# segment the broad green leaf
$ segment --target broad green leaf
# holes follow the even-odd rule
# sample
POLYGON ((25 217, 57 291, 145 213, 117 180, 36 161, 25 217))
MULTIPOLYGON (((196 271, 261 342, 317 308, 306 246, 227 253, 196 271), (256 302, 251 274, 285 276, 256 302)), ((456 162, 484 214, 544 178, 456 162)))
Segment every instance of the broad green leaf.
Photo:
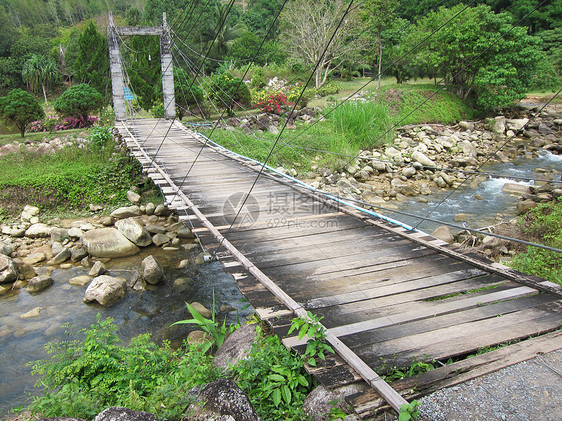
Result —
POLYGON ((279 406, 279 405, 281 401, 281 393, 279 389, 274 389, 271 396, 274 404, 276 407, 279 406))
POLYGON ((287 385, 283 385, 281 388, 281 392, 284 400, 287 404, 290 404, 291 402, 292 397, 291 392, 288 386, 287 385))

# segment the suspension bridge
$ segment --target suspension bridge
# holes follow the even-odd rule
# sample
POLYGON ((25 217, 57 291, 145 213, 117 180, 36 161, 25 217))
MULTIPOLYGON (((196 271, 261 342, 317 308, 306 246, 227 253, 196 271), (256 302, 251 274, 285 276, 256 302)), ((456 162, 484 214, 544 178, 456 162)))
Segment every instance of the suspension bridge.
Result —
POLYGON ((267 322, 287 346, 304 353, 307 337, 299 340, 295 332, 287 334, 294 316, 306 317, 308 312, 318 316, 336 353, 307 368, 325 387, 343 391, 358 415, 365 417, 388 406, 398 410, 406 401, 556 349, 561 348, 562 293, 556 285, 452 248, 449 244, 423 233, 380 218, 349 203, 320 193, 298 181, 218 146, 175 120, 136 119, 119 121, 116 125, 121 138, 162 192, 168 205, 180 214, 180 220, 190 225, 205 248, 220 261, 233 276, 261 319, 267 322), (388 384, 380 376, 393 367, 408 368, 419 362, 430 362, 438 368, 388 384), (482 348, 506 345, 493 351, 467 358, 482 348))

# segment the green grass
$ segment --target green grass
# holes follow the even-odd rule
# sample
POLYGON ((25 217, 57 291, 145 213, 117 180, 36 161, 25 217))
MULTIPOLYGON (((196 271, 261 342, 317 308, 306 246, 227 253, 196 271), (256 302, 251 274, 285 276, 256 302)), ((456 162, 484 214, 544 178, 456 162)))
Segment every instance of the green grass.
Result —
POLYGON ((126 203, 126 193, 130 186, 138 183, 141 175, 141 166, 137 161, 122 153, 114 153, 113 147, 84 149, 76 146, 62 149, 53 154, 39 154, 27 151, 0 157, 0 209, 4 209, 0 215, 17 214, 27 203, 42 207, 42 211, 65 211, 85 208, 90 203, 94 203, 114 205, 126 203))
MULTIPOLYGON (((529 241, 540 243, 555 248, 562 249, 562 201, 549 204, 542 204, 531 210, 519 219, 518 223, 518 227, 522 236, 529 241)), ((530 246, 528 246, 526 251, 515 255, 511 263, 512 267, 522 272, 536 275, 548 280, 562 285, 562 254, 557 252, 530 246)))
POLYGON ((10 134, 6 134, 0 135, 0 146, 12 143, 22 143, 26 141, 31 141, 35 143, 40 143, 45 139, 50 140, 56 137, 66 137, 70 135, 73 137, 77 137, 79 133, 84 133, 88 129, 74 129, 70 130, 66 130, 62 132, 49 133, 47 132, 26 132, 25 136, 23 139, 19 133, 10 134))

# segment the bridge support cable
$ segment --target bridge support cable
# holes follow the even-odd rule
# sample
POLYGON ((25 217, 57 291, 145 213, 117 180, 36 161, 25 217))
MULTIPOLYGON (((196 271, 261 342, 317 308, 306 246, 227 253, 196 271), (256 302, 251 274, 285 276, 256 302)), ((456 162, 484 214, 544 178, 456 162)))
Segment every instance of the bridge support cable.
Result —
MULTIPOLYGON (((336 35, 349 12, 355 0, 351 0, 347 8, 327 43, 322 53, 318 59, 315 66, 295 103, 289 114, 294 112, 312 79, 315 75, 316 71, 328 50, 336 35)), ((227 231, 227 235, 234 225, 256 184, 262 174, 278 143, 288 123, 288 118, 284 123, 275 141, 272 146, 268 155, 264 161, 248 192, 245 196, 227 231)), ((218 244, 220 249, 222 242, 218 244)))
MULTIPOLYGON (((288 0, 284 0, 267 32, 264 36, 260 45, 256 52, 256 56, 259 54, 267 38, 271 32, 280 15, 288 0)), ((204 149, 206 142, 201 147, 200 151, 196 156, 182 180, 180 184, 180 189, 184 184, 192 169, 204 149)), ((251 67, 253 60, 249 64, 242 78, 241 79, 240 83, 244 83, 243 80, 247 73, 251 67)), ((212 135, 217 125, 214 125, 209 136, 213 136, 212 135)), ((199 67, 195 76, 195 80, 198 76, 201 67, 199 67)), ((235 95, 238 90, 240 85, 235 89, 235 95)), ((222 119, 224 112, 220 115, 219 119, 222 119)), ((230 12, 230 8, 227 14, 230 12)), ((207 54, 210 52, 210 48, 207 54)))

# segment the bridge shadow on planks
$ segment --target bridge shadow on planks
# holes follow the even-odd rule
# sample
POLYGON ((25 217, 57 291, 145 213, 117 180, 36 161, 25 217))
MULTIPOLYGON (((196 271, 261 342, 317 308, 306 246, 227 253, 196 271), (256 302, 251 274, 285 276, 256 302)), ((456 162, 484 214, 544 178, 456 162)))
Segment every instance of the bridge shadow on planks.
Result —
MULTIPOLYGON (((227 271, 234 275, 242 292, 285 344, 303 353, 305 345, 287 334, 294 314, 236 259, 192 212, 194 206, 249 261, 303 308, 321 317, 324 326, 381 376, 396 368, 409 368, 414 362, 428 362, 436 366, 434 370, 391 383, 392 387, 408 400, 562 347, 560 327, 562 321, 560 289, 550 283, 453 249, 445 243, 419 232, 411 232, 311 192, 294 182, 268 171, 256 180, 260 165, 204 143, 203 139, 177 122, 161 120, 136 120, 118 127, 127 145, 162 191, 169 205, 184 214, 179 218, 193 225, 195 232, 205 247, 219 256, 227 271), (254 183, 251 195, 235 220, 239 207, 254 183), (497 345, 505 345, 493 351, 465 358, 497 345), (192 209, 178 193, 178 189, 191 201, 192 209)), ((387 407, 385 401, 362 380, 361 376, 336 355, 309 369, 324 386, 343 391, 358 414, 365 417, 387 407)))

